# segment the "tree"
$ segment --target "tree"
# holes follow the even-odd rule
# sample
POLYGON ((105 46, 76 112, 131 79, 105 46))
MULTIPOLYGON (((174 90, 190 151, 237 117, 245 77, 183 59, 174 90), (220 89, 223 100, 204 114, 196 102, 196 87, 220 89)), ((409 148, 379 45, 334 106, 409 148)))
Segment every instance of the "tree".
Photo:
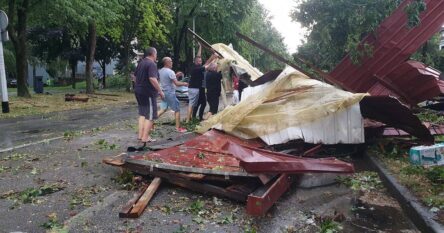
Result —
POLYGON ((97 38, 97 44, 95 58, 101 66, 103 78, 102 79, 102 84, 105 89, 106 85, 106 65, 110 63, 112 59, 118 55, 118 44, 109 37, 105 35, 106 36, 101 36, 97 38))
MULTIPOLYGON (((250 6, 251 10, 247 17, 242 22, 240 25, 240 31, 251 38, 260 43, 269 47, 271 50, 288 58, 289 56, 286 46, 283 41, 283 39, 279 32, 274 28, 271 22, 267 11, 263 8, 264 7, 255 0, 254 3, 250 6)), ((238 44, 238 48, 234 48, 255 66, 263 71, 267 71, 275 69, 283 68, 283 64, 277 61, 269 55, 264 53, 257 48, 244 41, 240 41, 238 44)))
MULTIPOLYGON (((358 63, 363 56, 371 56, 372 52, 371 46, 363 46, 364 49, 358 48, 359 43, 368 34, 373 32, 385 18, 389 16, 399 5, 402 1, 400 0, 375 0, 371 1, 365 0, 302 0, 300 4, 292 13, 292 18, 311 30, 306 43, 299 47, 297 55, 304 58, 310 62, 327 71, 331 71, 341 60, 344 56, 348 53, 354 63, 358 63)), ((438 52, 437 40, 432 38, 423 48, 421 52, 411 57, 424 61, 429 64, 434 64, 434 61, 442 61, 442 53, 438 52)), ((413 0, 404 10, 407 14, 409 27, 413 27, 420 23, 419 15, 426 7, 424 0, 413 0)))
MULTIPOLYGON (((62 24, 73 35, 79 35, 80 42, 85 41, 87 42, 84 47, 86 48, 84 55, 86 63, 85 77, 86 79, 86 93, 93 93, 94 89, 93 84, 92 67, 94 60, 97 38, 99 36, 107 34, 114 38, 118 38, 120 34, 119 28, 109 27, 120 20, 122 9, 121 4, 118 4, 118 0, 97 0, 93 1, 83 0, 53 0, 50 5, 47 6, 47 11, 51 12, 50 17, 50 21, 62 24)), ((72 68, 76 60, 76 53, 73 53, 70 61, 72 68)))
POLYGON ((122 9, 120 13, 121 15, 120 19, 113 25, 117 32, 119 30, 119 38, 115 41, 121 44, 118 50, 119 54, 119 62, 118 67, 120 71, 128 80, 127 90, 130 90, 130 73, 132 65, 130 61, 134 56, 133 49, 137 48, 142 50, 149 46, 156 46, 164 45, 167 41, 168 30, 165 25, 170 22, 171 16, 169 6, 169 1, 165 0, 151 1, 153 0, 117 0, 122 9), (137 43, 132 42, 137 41, 137 43))
POLYGON ((241 23, 250 11, 250 5, 257 0, 234 1, 234 0, 219 1, 201 0, 175 0, 171 3, 173 15, 173 20, 169 27, 171 33, 169 37, 175 68, 179 67, 184 70, 192 60, 191 46, 192 42, 186 34, 188 27, 192 27, 193 17, 196 24, 196 32, 204 38, 210 43, 222 42, 225 43, 232 43, 237 48, 237 40, 235 32, 240 30, 241 23))
POLYGON ((9 18, 8 32, 14 48, 15 52, 17 76, 17 95, 21 97, 31 97, 28 89, 27 78, 28 59, 27 42, 27 34, 28 20, 32 12, 37 4, 40 4, 43 0, 10 0, 6 1, 1 1, 0 5, 2 9, 7 9, 7 13, 9 18))
POLYGON ((399 0, 375 0, 371 1, 365 0, 302 0, 300 4, 292 13, 292 18, 311 30, 306 43, 299 47, 297 54, 320 68, 328 71, 332 70, 339 61, 344 57, 347 52, 353 53, 357 54, 357 44, 364 38, 366 34, 371 33, 380 23, 385 18, 397 7, 400 2, 399 0))

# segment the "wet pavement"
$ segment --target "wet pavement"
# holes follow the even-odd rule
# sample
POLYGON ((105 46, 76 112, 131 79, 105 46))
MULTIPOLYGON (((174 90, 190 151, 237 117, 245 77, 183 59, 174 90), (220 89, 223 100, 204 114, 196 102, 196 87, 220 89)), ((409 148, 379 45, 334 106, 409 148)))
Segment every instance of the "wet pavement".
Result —
MULTIPOLYGON (((60 140, 34 145, 9 152, 0 153, 0 197, 0 232, 20 231, 25 232, 46 232, 41 225, 48 222, 48 216, 57 216, 57 222, 64 225, 71 232, 309 232, 319 232, 331 218, 338 221, 342 232, 418 232, 411 222, 406 218, 398 204, 383 188, 369 192, 355 191, 338 183, 314 188, 301 188, 294 186, 275 205, 266 216, 257 218, 250 217, 245 212, 245 204, 207 195, 203 195, 163 183, 142 216, 137 219, 119 219, 118 212, 133 195, 133 191, 127 191, 111 179, 119 177, 120 169, 100 163, 104 157, 118 154, 136 142, 136 129, 135 108, 131 106, 121 106, 69 115, 66 119, 74 122, 66 128, 61 118, 51 131, 54 135, 70 130, 87 129, 103 126, 100 130, 88 131, 69 140, 60 140), (43 186, 55 183, 62 188, 53 193, 31 198, 30 203, 24 203, 23 199, 12 194, 43 186)), ((37 131, 45 128, 38 125, 52 127, 48 119, 17 120, 17 129, 8 135, 14 135, 13 144, 32 141, 35 137, 29 137, 22 141, 21 136, 33 133, 42 136, 45 132, 37 131), (37 125, 28 125, 32 122, 37 125)), ((173 125, 158 125, 155 134, 157 138, 165 138, 177 136, 173 125)), ((1 127, 14 128, 10 120, 0 121, 1 127)), ((172 119, 173 114, 169 113, 160 120, 172 119)))
POLYGON ((105 107, 97 109, 90 109, 72 110, 47 114, 39 116, 23 117, 0 120, 0 150, 11 147, 23 144, 60 136, 63 136, 66 131, 77 131, 95 128, 125 119, 135 118, 137 116, 136 107, 134 104, 125 104, 125 105, 109 107, 105 107))

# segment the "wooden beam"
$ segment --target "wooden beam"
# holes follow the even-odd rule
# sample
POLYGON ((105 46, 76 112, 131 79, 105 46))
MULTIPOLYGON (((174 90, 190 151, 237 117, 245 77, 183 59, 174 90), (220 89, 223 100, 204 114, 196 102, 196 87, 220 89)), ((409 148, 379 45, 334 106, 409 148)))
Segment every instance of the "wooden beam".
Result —
POLYGON ((143 187, 142 188, 142 189, 134 194, 133 198, 130 199, 124 206, 119 213, 119 217, 122 218, 127 218, 131 217, 129 215, 131 211, 135 204, 145 192, 148 187, 147 185, 143 187))
POLYGON ((154 194, 157 190, 161 183, 161 178, 157 177, 155 177, 151 183, 137 202, 133 207, 130 212, 128 216, 128 217, 133 218, 138 218, 143 212, 152 198, 154 194))
POLYGON ((188 27, 188 32, 194 36, 193 39, 197 40, 202 46, 212 51, 213 52, 217 53, 219 56, 219 57, 223 58, 223 55, 219 52, 212 48, 211 44, 210 44, 201 37, 191 29, 189 28, 188 27))
MULTIPOLYGON (((244 40, 267 53, 273 57, 277 60, 294 68, 311 78, 315 78, 312 75, 307 72, 301 67, 269 49, 263 45, 262 45, 248 37, 236 31, 236 35, 240 38, 244 40)), ((323 78, 329 82, 329 83, 338 85, 342 87, 343 87, 342 83, 339 82, 334 79, 328 74, 324 72, 316 67, 300 58, 297 57, 298 60, 303 63, 307 65, 320 75, 323 78)))

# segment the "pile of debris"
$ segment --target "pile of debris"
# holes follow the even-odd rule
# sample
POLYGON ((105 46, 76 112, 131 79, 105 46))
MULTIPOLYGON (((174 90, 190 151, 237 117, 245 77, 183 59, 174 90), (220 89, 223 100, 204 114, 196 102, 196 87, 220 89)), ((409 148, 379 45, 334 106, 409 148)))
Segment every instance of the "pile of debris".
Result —
MULTIPOLYGON (((381 24, 377 31, 378 37, 369 36, 361 42, 375 46, 374 56, 364 59, 360 65, 354 65, 348 56, 329 74, 320 74, 332 85, 313 79, 298 69, 296 65, 286 62, 290 66, 283 70, 273 71, 263 74, 229 46, 222 44, 210 45, 197 35, 199 42, 220 55, 219 69, 224 75, 224 87, 229 91, 231 73, 250 86, 244 89, 240 103, 226 108, 200 125, 197 134, 187 134, 179 138, 151 145, 149 153, 138 152, 105 159, 105 163, 124 168, 137 173, 154 177, 153 182, 127 204, 119 215, 123 217, 136 217, 140 215, 162 180, 191 190, 220 196, 247 203, 247 213, 262 216, 302 173, 354 173, 353 165, 335 158, 313 156, 327 145, 362 145, 372 138, 386 136, 415 136, 420 143, 429 145, 434 143, 434 135, 444 133, 444 127, 421 122, 410 108, 420 102, 442 94, 444 85, 438 78, 439 72, 415 61, 405 60, 439 29, 444 19, 444 2, 428 0, 427 10, 421 16, 421 25, 408 29, 404 9, 408 1, 403 2, 397 10, 381 24), (426 81, 425 88, 404 89, 409 84, 418 84, 426 81)), ((279 61, 287 61, 271 52, 279 61)), ((247 39, 252 45, 258 45, 253 40, 247 39)), ((263 46, 257 46, 268 52, 263 46)))

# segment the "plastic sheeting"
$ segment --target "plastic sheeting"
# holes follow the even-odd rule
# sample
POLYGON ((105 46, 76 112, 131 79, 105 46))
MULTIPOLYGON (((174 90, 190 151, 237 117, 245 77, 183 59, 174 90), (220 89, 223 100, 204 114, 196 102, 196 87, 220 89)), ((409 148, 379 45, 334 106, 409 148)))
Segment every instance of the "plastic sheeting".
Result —
POLYGON ((245 71, 250 77, 250 81, 254 81, 263 75, 263 73, 253 66, 237 52, 231 47, 226 45, 222 43, 212 44, 213 49, 214 49, 223 55, 224 59, 220 59, 218 69, 220 71, 229 71, 229 69, 233 64, 239 70, 245 71))
POLYGON ((366 94, 355 94, 340 90, 330 85, 311 79, 295 69, 287 67, 275 81, 258 86, 244 89, 242 101, 238 105, 229 107, 201 124, 197 131, 202 133, 212 128, 219 129, 236 136, 247 139, 261 137, 268 145, 284 143, 296 139, 302 139, 307 142, 328 144, 345 143, 364 143, 363 121, 358 104, 366 94))

